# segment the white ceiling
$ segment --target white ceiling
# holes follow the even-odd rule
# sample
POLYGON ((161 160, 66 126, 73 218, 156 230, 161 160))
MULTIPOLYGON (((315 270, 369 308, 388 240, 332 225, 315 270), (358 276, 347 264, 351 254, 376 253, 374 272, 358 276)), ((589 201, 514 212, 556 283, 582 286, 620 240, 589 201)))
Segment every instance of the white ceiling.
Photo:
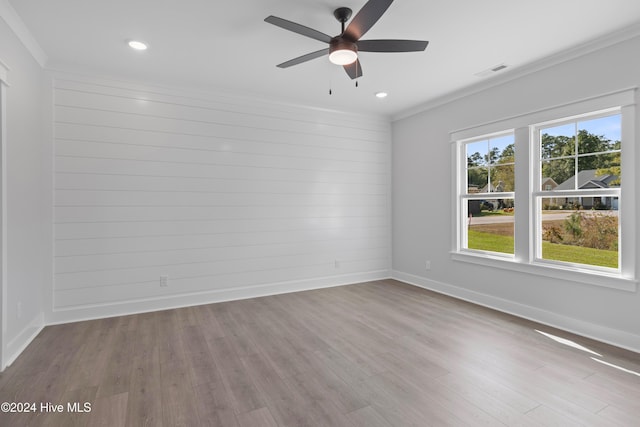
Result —
POLYGON ((640 0, 429 0, 396 0, 363 39, 391 38, 430 40, 426 52, 396 54, 360 53, 364 75, 357 88, 340 67, 333 65, 324 57, 287 69, 278 69, 276 64, 322 48, 324 44, 263 22, 268 15, 275 15, 335 36, 341 27, 331 14, 336 7, 347 6, 357 12, 367 0, 252 0, 236 1, 184 0, 9 0, 11 4, 47 55, 47 67, 182 87, 197 87, 212 91, 221 90, 274 98, 326 108, 392 116, 449 93, 497 76, 479 78, 475 74, 502 63, 509 66, 502 74, 511 73, 526 64, 640 23, 640 0), (144 52, 134 52, 124 44, 129 38, 147 41, 151 48, 144 52), (377 100, 372 94, 381 90, 389 92, 389 98, 377 100))

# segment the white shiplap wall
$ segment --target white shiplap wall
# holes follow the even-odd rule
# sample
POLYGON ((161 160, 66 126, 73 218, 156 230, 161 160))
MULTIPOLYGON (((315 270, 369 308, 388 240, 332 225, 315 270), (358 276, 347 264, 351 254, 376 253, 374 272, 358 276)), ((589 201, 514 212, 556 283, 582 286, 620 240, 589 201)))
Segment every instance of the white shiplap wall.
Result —
POLYGON ((50 317, 51 323, 302 289, 387 277, 390 265, 390 122, 378 117, 355 116, 231 96, 194 95, 172 90, 60 76, 54 80, 55 199, 54 203, 55 253, 55 280, 50 317), (160 287, 160 275, 169 275, 169 286, 160 287))

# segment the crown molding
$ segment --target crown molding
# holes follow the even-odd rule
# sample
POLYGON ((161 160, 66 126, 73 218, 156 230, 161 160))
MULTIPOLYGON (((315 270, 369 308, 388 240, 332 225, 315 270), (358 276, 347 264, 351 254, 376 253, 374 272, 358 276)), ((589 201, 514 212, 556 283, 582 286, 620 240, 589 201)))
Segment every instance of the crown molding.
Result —
POLYGON ((523 77, 537 72, 575 59, 640 36, 640 22, 596 39, 592 40, 513 69, 493 78, 460 89, 405 110, 392 116, 392 122, 404 119, 415 115, 450 103, 455 101, 523 77))
POLYGON ((23 44, 40 66, 44 68, 48 58, 44 51, 29 30, 15 10, 7 0, 0 0, 0 16, 7 24, 17 37, 23 44))

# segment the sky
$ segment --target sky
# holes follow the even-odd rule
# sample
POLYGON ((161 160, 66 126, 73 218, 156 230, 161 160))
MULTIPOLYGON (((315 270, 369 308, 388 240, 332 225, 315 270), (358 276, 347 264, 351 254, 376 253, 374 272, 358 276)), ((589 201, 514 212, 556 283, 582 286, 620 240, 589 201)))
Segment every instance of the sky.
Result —
POLYGON ((477 152, 484 156, 494 148, 498 148, 500 154, 508 145, 515 143, 514 142, 514 135, 512 134, 502 136, 478 141, 472 143, 466 144, 467 156, 471 155, 477 152))

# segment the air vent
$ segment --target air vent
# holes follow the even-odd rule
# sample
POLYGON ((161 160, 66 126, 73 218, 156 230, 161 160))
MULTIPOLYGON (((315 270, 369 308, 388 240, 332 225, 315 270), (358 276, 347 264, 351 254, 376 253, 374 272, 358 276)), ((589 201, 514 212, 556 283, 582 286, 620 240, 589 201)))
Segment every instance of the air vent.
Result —
POLYGON ((485 77, 505 69, 509 66, 507 65, 503 63, 504 64, 499 64, 492 67, 483 71, 476 73, 475 76, 480 77, 485 77))

